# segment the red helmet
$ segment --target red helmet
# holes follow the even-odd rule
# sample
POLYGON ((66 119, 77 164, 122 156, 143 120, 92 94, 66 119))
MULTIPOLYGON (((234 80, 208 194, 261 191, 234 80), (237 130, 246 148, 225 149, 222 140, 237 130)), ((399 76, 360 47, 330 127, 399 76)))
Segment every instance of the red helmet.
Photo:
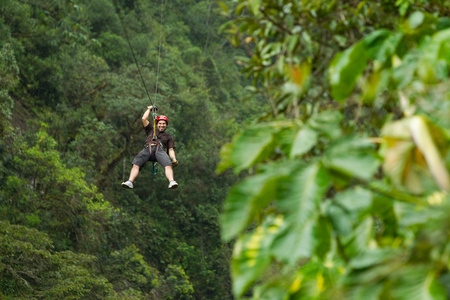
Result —
POLYGON ((156 118, 156 123, 157 123, 161 120, 165 121, 168 126, 169 121, 167 117, 163 115, 161 115, 156 118))

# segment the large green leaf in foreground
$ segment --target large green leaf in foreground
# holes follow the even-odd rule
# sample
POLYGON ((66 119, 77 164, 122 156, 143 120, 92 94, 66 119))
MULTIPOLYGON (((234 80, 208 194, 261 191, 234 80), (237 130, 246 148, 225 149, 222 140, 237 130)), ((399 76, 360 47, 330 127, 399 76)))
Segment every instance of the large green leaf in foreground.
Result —
POLYGON ((225 241, 227 241, 235 237, 238 233, 242 231, 248 223, 252 221, 255 214, 259 212, 263 207, 267 206, 269 202, 275 199, 277 178, 269 174, 261 174, 244 180, 232 188, 229 193, 225 207, 225 212, 222 218, 222 236, 225 241))
POLYGON ((327 174, 322 166, 318 162, 313 164, 294 170, 289 177, 279 183, 279 198, 277 204, 281 212, 285 213, 286 219, 286 226, 276 238, 272 248, 273 255, 278 259, 284 260, 292 264, 297 262, 301 257, 310 257, 318 241, 314 237, 314 230, 317 224, 319 213, 319 204, 329 185, 327 174))
POLYGON ((248 168, 254 164, 264 160, 271 153, 274 148, 273 137, 273 129, 267 125, 263 127, 256 127, 245 131, 237 137, 233 144, 233 151, 231 155, 231 159, 237 173, 248 168))

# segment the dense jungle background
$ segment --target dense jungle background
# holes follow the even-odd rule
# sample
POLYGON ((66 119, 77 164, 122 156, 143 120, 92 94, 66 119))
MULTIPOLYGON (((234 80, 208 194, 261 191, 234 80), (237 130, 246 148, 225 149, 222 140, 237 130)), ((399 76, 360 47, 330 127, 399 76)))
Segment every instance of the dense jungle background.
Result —
POLYGON ((164 0, 6 0, 0 2, 0 299, 415 299, 450 299, 450 150, 450 2, 442 0, 352 1, 249 0, 164 0), (124 190, 119 184, 128 178, 132 159, 142 148, 145 137, 140 117, 151 103, 170 119, 167 131, 174 136, 179 164, 174 170, 179 189, 169 190, 161 167, 155 176, 147 165, 140 173, 133 190, 124 190), (129 40, 149 92, 149 99, 130 50, 129 40))
POLYGON ((218 34, 218 28, 226 19, 217 15, 218 5, 211 1, 45 1, 0 1, 1 134, 0 255, 0 298, 91 299, 225 299, 231 297, 229 268, 230 246, 220 242, 218 219, 228 188, 235 180, 230 174, 215 175, 221 145, 230 139, 240 125, 264 109, 261 103, 240 101, 246 94, 243 81, 233 57, 241 51, 230 46, 225 37, 218 34), (168 131, 174 137, 179 165, 174 172, 181 187, 177 190, 168 190, 162 167, 154 176, 148 164, 136 180, 134 190, 124 190, 119 184, 128 178, 133 157, 142 149, 145 138, 141 118, 147 107, 154 102, 170 120, 168 131), (151 97, 147 97, 120 21, 121 16, 151 97), (160 33, 162 38, 158 93, 155 99, 160 33))

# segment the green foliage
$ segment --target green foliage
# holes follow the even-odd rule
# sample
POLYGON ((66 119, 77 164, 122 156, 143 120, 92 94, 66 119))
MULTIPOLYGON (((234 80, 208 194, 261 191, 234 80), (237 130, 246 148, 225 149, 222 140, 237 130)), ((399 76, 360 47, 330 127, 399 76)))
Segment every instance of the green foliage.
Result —
POLYGON ((160 284, 157 271, 148 265, 143 258, 143 256, 138 253, 138 249, 134 244, 122 250, 113 252, 110 257, 110 258, 105 264, 105 275, 108 279, 108 281, 114 285, 116 291, 134 290, 141 291, 145 293, 151 293, 152 289, 158 288, 160 284))
POLYGON ((13 99, 9 96, 9 92, 14 89, 17 84, 17 76, 19 71, 15 57, 10 45, 7 44, 1 48, 0 53, 0 77, 1 81, 0 86, 0 132, 6 131, 10 125, 12 108, 13 108, 13 99))
POLYGON ((98 35, 103 32, 110 32, 115 34, 119 34, 121 32, 120 21, 115 9, 113 1, 103 0, 95 0, 93 1, 81 1, 85 4, 84 8, 84 12, 83 16, 85 17, 89 27, 93 33, 98 35))
POLYGON ((100 35, 98 39, 101 44, 101 50, 102 57, 104 57, 108 64, 115 67, 120 67, 120 64, 131 60, 128 58, 130 57, 129 52, 128 45, 125 39, 120 36, 113 34, 109 32, 105 32, 100 35))
MULTIPOLYGON (((338 100, 345 100, 352 92, 357 80, 361 77, 363 71, 369 68, 367 64, 369 58, 373 66, 373 76, 383 76, 383 80, 376 80, 366 85, 383 84, 385 86, 370 86, 365 89, 381 92, 388 88, 387 82, 392 82, 389 87, 389 91, 394 91, 398 88, 405 88, 417 80, 425 84, 434 84, 446 79, 449 61, 443 51, 448 43, 449 29, 438 32, 426 38, 426 42, 421 43, 425 33, 429 32, 432 23, 435 27, 438 19, 424 20, 428 15, 418 12, 409 17, 404 26, 403 32, 391 32, 384 30, 376 31, 366 37, 360 42, 346 50, 341 54, 336 55, 330 66, 330 80, 333 97, 338 100), (412 43, 419 45, 408 51, 404 51, 412 43), (386 68, 390 72, 383 72, 386 68)), ((376 95, 372 92, 372 97, 376 95)))
POLYGON ((78 106, 84 102, 90 103, 95 96, 97 91, 105 87, 105 74, 109 69, 104 60, 108 61, 107 55, 101 57, 83 49, 68 49, 60 54, 57 61, 59 68, 57 73, 52 78, 54 81, 59 83, 57 87, 58 94, 64 99, 63 103, 68 102, 75 106, 78 106))
POLYGON ((235 18, 223 27, 231 43, 248 47, 248 57, 240 58, 244 72, 253 79, 253 91, 266 95, 271 101, 273 111, 236 135, 232 142, 223 147, 218 172, 232 167, 236 174, 248 169, 251 173, 230 189, 222 218, 222 238, 227 242, 236 237, 232 261, 233 293, 237 299, 444 299, 449 295, 448 273, 448 222, 446 218, 450 208, 449 145, 449 61, 446 52, 450 39, 435 6, 448 10, 448 4, 423 2, 416 6, 415 1, 399 1, 395 4, 362 2, 357 5, 352 3, 303 1, 298 2, 256 1, 241 0, 233 10, 222 2, 221 7, 225 14, 235 11, 235 18))
POLYGON ((10 89, 17 85, 18 78, 17 77, 19 70, 17 66, 16 60, 14 56, 14 53, 9 44, 2 47, 0 54, 1 62, 0 60, 1 67, 1 71, 0 75, 2 79, 1 86, 2 89, 10 89))
POLYGON ((77 249, 88 247, 98 247, 98 242, 91 238, 96 235, 95 231, 100 230, 101 226, 110 216, 113 212, 111 205, 103 199, 102 195, 98 193, 95 186, 90 186, 83 179, 84 175, 81 170, 76 168, 68 169, 61 163, 58 153, 54 150, 56 142, 42 130, 35 137, 35 146, 31 147, 25 143, 21 145, 16 149, 10 149, 19 154, 13 156, 14 172, 5 178, 5 189, 2 190, 1 195, 3 200, 0 207, 5 215, 9 216, 9 220, 19 224, 34 226, 41 230, 50 231, 50 235, 57 238, 55 245, 58 250, 77 249))
POLYGON ((163 284, 162 291, 164 299, 194 299, 192 295, 194 290, 192 286, 189 281, 189 280, 184 271, 180 266, 170 265, 165 269, 165 278, 163 284))
POLYGON ((96 257, 67 251, 52 253, 52 242, 47 235, 34 229, 18 225, 11 225, 7 222, 0 221, 0 249, 2 254, 0 261, 0 289, 5 297, 12 297, 16 299, 39 298, 89 299, 105 298, 114 294, 112 287, 105 279, 93 273, 91 266, 96 257))
POLYGON ((201 57, 201 50, 197 47, 193 47, 189 49, 188 49, 183 53, 183 57, 184 61, 188 64, 197 64, 199 61, 201 57))

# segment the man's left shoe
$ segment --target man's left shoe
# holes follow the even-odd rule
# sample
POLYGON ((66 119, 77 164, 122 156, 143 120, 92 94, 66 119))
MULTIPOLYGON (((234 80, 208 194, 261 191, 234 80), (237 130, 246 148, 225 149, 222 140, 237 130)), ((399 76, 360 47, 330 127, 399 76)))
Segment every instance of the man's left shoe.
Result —
POLYGON ((174 180, 170 181, 168 188, 170 189, 174 189, 178 187, 178 183, 174 180))
POLYGON ((122 183, 121 185, 123 188, 132 189, 133 189, 133 184, 130 180, 126 180, 128 181, 122 183))

